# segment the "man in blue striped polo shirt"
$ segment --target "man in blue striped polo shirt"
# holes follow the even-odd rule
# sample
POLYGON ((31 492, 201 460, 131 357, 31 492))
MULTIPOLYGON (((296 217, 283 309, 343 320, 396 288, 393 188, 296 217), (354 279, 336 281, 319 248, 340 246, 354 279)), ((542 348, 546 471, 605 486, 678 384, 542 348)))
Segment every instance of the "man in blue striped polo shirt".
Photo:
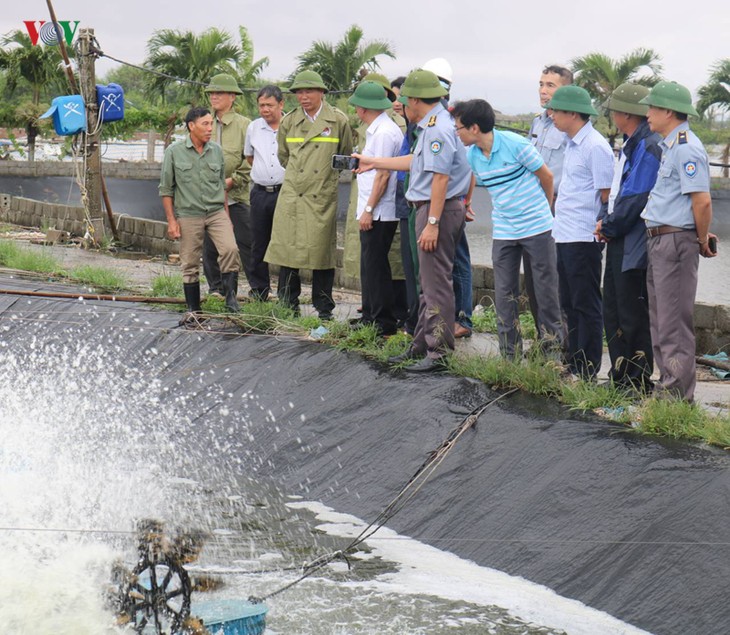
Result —
POLYGON ((494 130, 495 115, 489 103, 480 99, 456 103, 452 111, 459 137, 468 148, 467 155, 475 183, 488 189, 492 198, 493 237, 492 252, 495 280, 495 306, 497 315, 500 352, 506 358, 513 359, 520 353, 521 341, 519 326, 519 269, 523 251, 528 254, 535 285, 538 319, 538 333, 544 349, 560 350, 562 334, 555 247, 551 234, 553 219, 550 208, 553 197, 553 177, 540 154, 528 140, 514 133, 494 130))

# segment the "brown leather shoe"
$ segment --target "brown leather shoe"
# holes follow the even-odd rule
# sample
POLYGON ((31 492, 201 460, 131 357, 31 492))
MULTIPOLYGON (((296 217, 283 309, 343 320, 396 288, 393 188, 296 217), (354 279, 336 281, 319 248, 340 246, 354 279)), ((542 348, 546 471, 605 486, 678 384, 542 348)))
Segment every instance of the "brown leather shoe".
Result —
POLYGON ((456 339, 463 338, 467 338, 471 337, 472 333, 471 329, 465 327, 459 323, 455 323, 454 328, 454 336, 456 339))

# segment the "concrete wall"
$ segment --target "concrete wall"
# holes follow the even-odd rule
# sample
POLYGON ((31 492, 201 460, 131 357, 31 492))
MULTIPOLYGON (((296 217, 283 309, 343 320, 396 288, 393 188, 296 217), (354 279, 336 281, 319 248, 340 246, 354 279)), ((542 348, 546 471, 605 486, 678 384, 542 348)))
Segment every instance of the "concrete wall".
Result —
MULTIPOLYGON (((30 177, 53 176, 74 176, 74 163, 66 161, 47 161, 43 162, 9 161, 0 161, 0 176, 30 177)), ((123 178, 145 180, 160 180, 160 163, 134 162, 102 162, 102 175, 111 178, 123 178)))
MULTIPOLYGON (((50 227, 78 235, 84 235, 87 226, 83 208, 42 202, 0 193, 0 221, 31 227, 50 227)), ((136 218, 125 215, 114 214, 122 243, 154 255, 166 255, 178 252, 178 244, 166 238, 167 223, 136 218)), ((730 345, 730 307, 697 303, 695 307, 695 323, 698 351, 714 353, 730 345)), ((475 265, 473 269, 473 296, 475 304, 490 305, 494 297, 494 275, 491 266, 475 265)), ((338 248, 335 285, 354 290, 359 290, 359 280, 345 277, 343 267, 343 250, 338 248)), ((302 271, 302 279, 311 280, 311 272, 302 271)), ((272 267, 272 275, 276 274, 278 268, 272 267)))

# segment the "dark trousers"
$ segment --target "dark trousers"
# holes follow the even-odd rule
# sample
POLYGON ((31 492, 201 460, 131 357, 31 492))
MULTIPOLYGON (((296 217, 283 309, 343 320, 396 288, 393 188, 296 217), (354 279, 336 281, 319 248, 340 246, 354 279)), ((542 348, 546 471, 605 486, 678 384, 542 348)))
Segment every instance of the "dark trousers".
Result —
POLYGON ((650 378, 653 371, 653 354, 650 327, 646 273, 646 269, 633 269, 622 271, 624 237, 610 240, 607 247, 605 270, 603 284, 603 312, 606 337, 611 362, 610 379, 617 384, 639 388, 647 388, 651 386, 650 378))
POLYGON ((604 244, 595 242, 557 243, 557 262, 558 266, 561 306, 567 318, 568 332, 568 367, 571 372, 585 379, 593 379, 600 369, 603 349, 603 324, 601 290, 601 256, 604 244))
POLYGON ((372 229, 365 231, 360 230, 361 260, 360 274, 362 298, 362 320, 366 323, 373 323, 381 334, 390 335, 396 332, 396 319, 394 313, 394 290, 390 265, 388 255, 397 226, 397 221, 385 221, 375 220, 372 224, 372 229))
POLYGON ((465 229, 458 240, 454 257, 453 282, 455 301, 455 321, 465 328, 472 329, 473 294, 472 285, 472 270, 469 247, 465 229))
POLYGON ((269 267, 264 258, 271 236, 274 213, 279 192, 269 192, 254 185, 251 190, 250 200, 251 238, 251 247, 250 270, 247 275, 253 296, 262 300, 266 300, 271 290, 270 283, 269 267))
MULTIPOLYGON (((335 305, 332 294, 335 273, 335 269, 328 269, 324 270, 313 270, 312 287, 312 303, 321 318, 330 318, 335 305)), ((301 281, 298 269, 281 266, 279 274, 278 297, 281 303, 299 313, 299 299, 301 292, 301 281)))
MULTIPOLYGON (((229 204, 229 213, 241 261, 242 269, 249 280, 249 266, 251 254, 251 244, 250 213, 249 206, 243 203, 229 204)), ((222 292, 223 288, 220 269, 218 261, 219 254, 214 244, 206 232, 203 248, 203 269, 210 291, 217 291, 222 292)))
MULTIPOLYGON (((434 252, 426 252, 418 247, 420 289, 419 316, 412 346, 417 355, 426 353, 428 357, 438 358, 454 349, 454 324, 455 306, 452 277, 456 247, 460 234, 464 228, 466 212, 463 203, 457 199, 447 199, 440 220, 437 244, 434 252)), ((420 236, 426 226, 431 204, 424 204, 417 208, 415 228, 416 235, 420 236)))
POLYGON ((419 297, 416 270, 414 263, 414 255, 411 242, 411 231, 408 218, 400 219, 400 237, 401 255, 405 277, 405 286, 407 302, 407 313, 405 319, 405 329, 409 334, 413 335, 415 331, 418 320, 419 297))

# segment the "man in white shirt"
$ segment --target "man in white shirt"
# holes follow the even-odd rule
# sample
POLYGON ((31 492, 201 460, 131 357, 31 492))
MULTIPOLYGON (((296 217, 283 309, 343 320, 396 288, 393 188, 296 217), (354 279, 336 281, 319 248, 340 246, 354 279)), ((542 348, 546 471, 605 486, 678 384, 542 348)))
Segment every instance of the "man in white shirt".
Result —
POLYGON ((598 114, 587 91, 577 86, 569 85, 557 89, 546 107, 553 111, 554 126, 569 137, 564 157, 562 178, 555 206, 555 217, 552 233, 556 243, 561 305, 568 322, 568 368, 571 373, 587 380, 593 380, 600 369, 603 349, 603 322, 600 284, 603 243, 597 241, 594 235, 595 226, 602 204, 607 203, 614 174, 614 156, 608 142, 592 126, 589 116, 598 114))
MULTIPOLYGON (((395 198, 397 177, 396 173, 388 170, 367 171, 357 175, 358 197, 356 212, 360 227, 361 261, 362 323, 374 325, 380 335, 388 336, 397 333, 394 305, 393 288, 388 254, 398 223, 395 207, 395 198)), ((404 134, 385 112, 392 105, 383 87, 373 81, 362 81, 348 102, 355 107, 358 118, 367 126, 365 146, 362 152, 364 156, 387 157, 399 156, 404 134)))
POLYGON ((283 114, 284 98, 281 90, 277 86, 267 85, 260 89, 257 95, 258 108, 261 117, 254 120, 247 128, 244 151, 248 164, 252 166, 251 173, 252 184, 250 198, 251 222, 251 254, 249 278, 251 289, 250 294, 255 300, 266 301, 271 290, 268 264, 263 260, 271 237, 274 213, 285 172, 278 159, 277 133, 283 114))

